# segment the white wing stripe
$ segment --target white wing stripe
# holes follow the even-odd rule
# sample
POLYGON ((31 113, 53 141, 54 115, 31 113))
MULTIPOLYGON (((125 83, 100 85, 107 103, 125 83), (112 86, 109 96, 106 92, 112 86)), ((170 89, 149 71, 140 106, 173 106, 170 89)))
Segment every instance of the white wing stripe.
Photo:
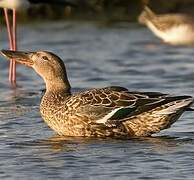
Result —
POLYGON ((112 111, 101 119, 97 120, 96 123, 106 123, 108 120, 109 119, 119 110, 123 108, 124 107, 119 107, 121 108, 117 108, 112 111))

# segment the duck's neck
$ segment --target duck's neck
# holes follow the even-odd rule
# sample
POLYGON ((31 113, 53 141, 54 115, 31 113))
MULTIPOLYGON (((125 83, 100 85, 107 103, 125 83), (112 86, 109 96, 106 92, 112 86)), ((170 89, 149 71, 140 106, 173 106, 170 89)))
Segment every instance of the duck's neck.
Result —
POLYGON ((71 87, 68 81, 69 80, 65 80, 58 78, 60 79, 46 80, 45 79, 46 87, 46 93, 49 92, 57 93, 61 93, 70 94, 71 87))

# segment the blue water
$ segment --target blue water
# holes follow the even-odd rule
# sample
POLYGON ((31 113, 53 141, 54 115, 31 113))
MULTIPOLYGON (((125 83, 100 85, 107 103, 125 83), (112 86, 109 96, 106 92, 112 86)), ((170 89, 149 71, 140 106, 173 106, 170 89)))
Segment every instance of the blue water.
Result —
MULTIPOLYGON (((17 83, 18 87, 14 91, 8 83, 8 62, 0 56, 0 179, 26 179, 30 180, 55 179, 97 179, 101 180, 114 179, 169 179, 174 180, 193 179, 194 165, 194 112, 187 112, 169 129, 157 134, 150 138, 134 138, 125 140, 82 138, 62 138, 56 135, 43 121, 40 116, 39 107, 41 92, 44 87, 42 79, 31 69, 18 65, 17 83)), ((146 91, 157 91, 180 95, 194 95, 194 47, 170 46, 163 43, 154 36, 150 31, 135 24, 123 24, 109 25, 97 23, 71 22, 59 22, 55 23, 40 23, 28 25, 19 25, 18 33, 19 48, 23 50, 47 50, 52 51, 62 57, 66 65, 68 76, 74 92, 88 88, 115 85, 123 86, 131 90, 146 91)), ((7 48, 7 38, 5 29, 2 28, 0 38, 0 48, 7 48)))

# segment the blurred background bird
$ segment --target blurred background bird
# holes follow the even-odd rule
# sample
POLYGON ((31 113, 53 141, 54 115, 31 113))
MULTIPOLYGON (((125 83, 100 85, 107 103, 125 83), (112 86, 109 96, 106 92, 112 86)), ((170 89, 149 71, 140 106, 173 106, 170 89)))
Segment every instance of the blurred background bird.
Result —
POLYGON ((193 44, 194 42, 194 19, 191 17, 187 15, 179 13, 158 14, 154 13, 148 6, 145 6, 144 9, 138 18, 139 23, 144 24, 158 37, 161 38, 164 42, 175 45, 182 45, 193 44))

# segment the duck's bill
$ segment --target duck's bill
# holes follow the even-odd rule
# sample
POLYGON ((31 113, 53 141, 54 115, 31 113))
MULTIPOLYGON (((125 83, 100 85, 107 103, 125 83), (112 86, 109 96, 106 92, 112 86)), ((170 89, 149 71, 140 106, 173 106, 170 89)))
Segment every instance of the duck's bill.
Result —
POLYGON ((32 59, 32 54, 31 52, 17 51, 5 50, 1 50, 0 53, 6 58, 10 60, 14 60, 19 63, 22 64, 26 65, 27 66, 32 67, 34 63, 32 59))

